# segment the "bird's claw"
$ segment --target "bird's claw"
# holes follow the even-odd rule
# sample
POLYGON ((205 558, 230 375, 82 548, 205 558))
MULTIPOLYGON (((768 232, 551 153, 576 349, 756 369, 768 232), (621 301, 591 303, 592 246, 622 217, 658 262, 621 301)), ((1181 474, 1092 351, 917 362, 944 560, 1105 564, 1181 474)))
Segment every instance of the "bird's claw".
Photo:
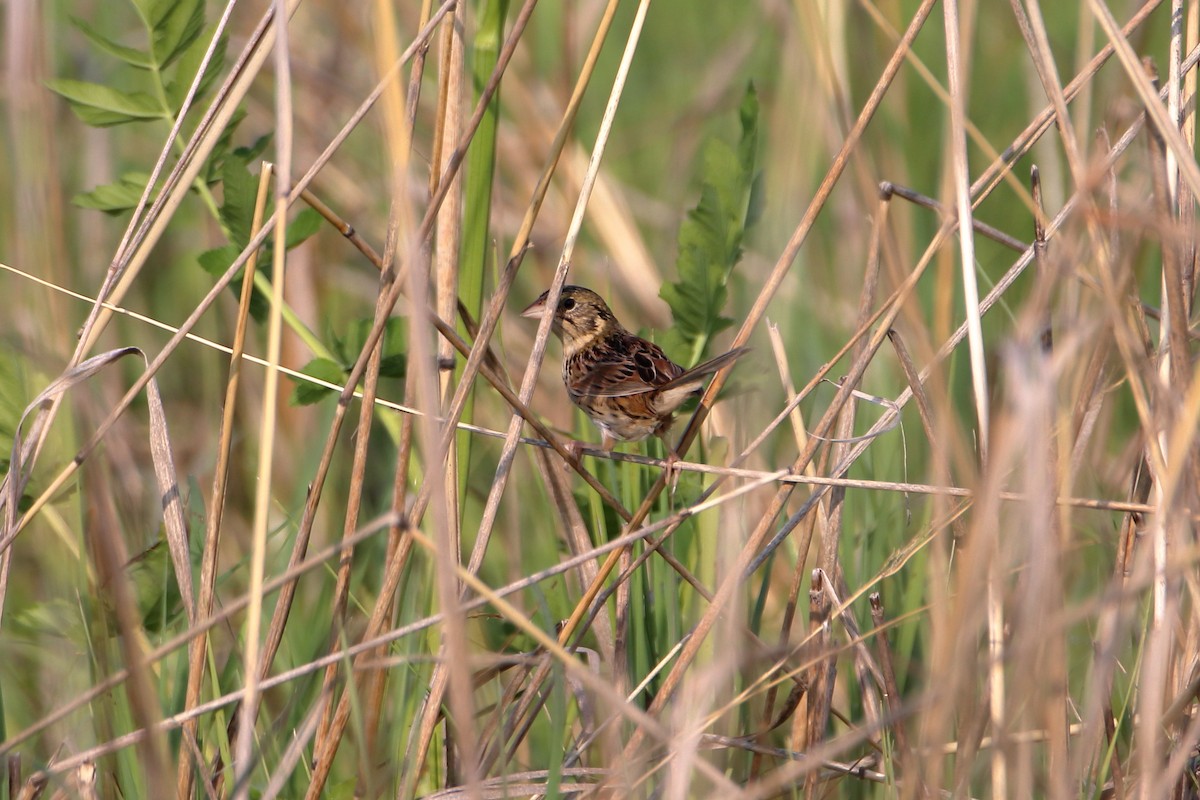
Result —
POLYGON ((666 483, 669 488, 669 493, 672 501, 676 492, 682 471, 678 466, 681 460, 676 452, 670 451, 665 460, 665 476, 666 483))
POLYGON ((587 446, 587 443, 574 439, 570 439, 565 442, 564 447, 569 456, 571 456, 575 461, 579 461, 581 457, 583 449, 587 446))

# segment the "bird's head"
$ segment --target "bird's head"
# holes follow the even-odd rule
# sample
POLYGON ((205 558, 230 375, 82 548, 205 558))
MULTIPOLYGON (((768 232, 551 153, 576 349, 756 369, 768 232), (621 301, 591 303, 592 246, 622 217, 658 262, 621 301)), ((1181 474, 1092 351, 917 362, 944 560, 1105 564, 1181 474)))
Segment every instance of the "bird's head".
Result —
MULTIPOLYGON (((563 287, 552 321, 553 330, 563 341, 565 354, 569 356, 610 333, 621 330, 620 324, 605 302, 598 294, 584 287, 569 285, 563 287)), ((545 310, 549 292, 545 292, 521 313, 523 317, 540 318, 545 310)))

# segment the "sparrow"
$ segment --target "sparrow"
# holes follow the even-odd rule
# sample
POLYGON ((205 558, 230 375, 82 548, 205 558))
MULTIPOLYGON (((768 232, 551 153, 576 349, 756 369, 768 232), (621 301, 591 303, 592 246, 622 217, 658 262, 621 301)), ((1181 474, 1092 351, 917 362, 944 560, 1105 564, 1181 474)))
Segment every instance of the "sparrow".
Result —
MULTIPOLYGON (((603 451, 611 451, 617 441, 640 441, 654 433, 665 441, 674 413, 689 397, 700 393, 708 377, 746 353, 748 348, 736 348, 688 370, 670 360, 660 347, 626 330, 599 295, 584 287, 568 285, 563 287, 552 321, 552 330, 563 343, 562 375, 569 397, 601 430, 603 451)), ((522 312, 523 317, 540 318, 546 310, 547 291, 522 312)), ((669 464, 679 459, 669 443, 669 464)))

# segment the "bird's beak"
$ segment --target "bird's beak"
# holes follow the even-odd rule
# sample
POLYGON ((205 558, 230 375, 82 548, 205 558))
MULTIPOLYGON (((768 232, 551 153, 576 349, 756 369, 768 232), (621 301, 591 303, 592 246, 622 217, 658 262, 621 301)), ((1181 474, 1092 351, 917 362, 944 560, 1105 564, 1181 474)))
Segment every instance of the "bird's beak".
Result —
POLYGON ((545 303, 547 296, 545 292, 541 296, 520 313, 522 317, 538 319, 542 317, 545 309, 545 303))

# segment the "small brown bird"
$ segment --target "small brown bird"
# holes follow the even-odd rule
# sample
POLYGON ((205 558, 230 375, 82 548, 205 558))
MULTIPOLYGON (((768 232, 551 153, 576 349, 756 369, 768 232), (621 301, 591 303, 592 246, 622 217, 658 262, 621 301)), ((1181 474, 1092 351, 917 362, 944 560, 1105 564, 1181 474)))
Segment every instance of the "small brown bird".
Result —
MULTIPOLYGON (((637 336, 624 328, 600 296, 586 287, 564 285, 553 319, 553 330, 563 342, 563 379, 571 400, 584 411, 601 430, 603 450, 610 451, 617 441, 639 441, 654 433, 664 440, 673 420, 673 414, 688 397, 701 391, 707 377, 746 353, 749 348, 737 348, 687 370, 670 360, 660 347, 637 336)), ((542 295, 521 313, 523 317, 538 318, 544 313, 548 292, 542 295)), ((677 455, 672 451, 670 461, 677 460, 677 455)))

